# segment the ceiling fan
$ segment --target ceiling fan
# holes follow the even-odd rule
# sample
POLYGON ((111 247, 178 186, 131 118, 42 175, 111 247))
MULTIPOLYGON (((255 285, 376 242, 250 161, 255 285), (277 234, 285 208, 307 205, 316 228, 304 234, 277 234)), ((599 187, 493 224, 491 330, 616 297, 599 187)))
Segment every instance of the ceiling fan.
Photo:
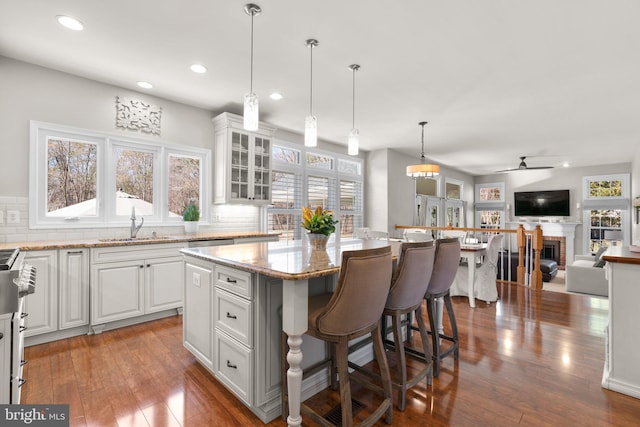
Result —
POLYGON ((522 156, 520 157, 519 157, 521 161, 517 168, 513 168, 496 171, 497 172, 506 172, 524 170, 531 170, 550 169, 554 167, 552 166, 541 166, 529 167, 525 162, 526 156, 522 156))

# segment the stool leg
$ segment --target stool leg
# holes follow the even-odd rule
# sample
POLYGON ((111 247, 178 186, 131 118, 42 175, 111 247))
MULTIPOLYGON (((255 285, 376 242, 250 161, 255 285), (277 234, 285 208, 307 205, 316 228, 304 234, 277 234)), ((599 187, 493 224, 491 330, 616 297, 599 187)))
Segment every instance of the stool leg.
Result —
POLYGON ((286 421, 288 416, 288 398, 287 375, 287 371, 289 367, 288 363, 286 359, 287 345, 287 335, 283 332, 281 332, 281 416, 282 420, 286 421))
POLYGON ((405 410, 406 402, 407 376, 406 358, 403 340, 402 337, 402 320, 399 315, 393 315, 392 318, 393 330, 397 363, 397 369, 400 381, 400 388, 398 391, 398 408, 401 412, 405 410))
POLYGON ((437 378, 439 374, 440 352, 438 326, 436 321, 437 311, 437 305, 436 298, 428 298, 427 303, 427 309, 429 320, 431 333, 433 354, 434 354, 433 359, 434 366, 433 369, 433 376, 437 378))
POLYGON ((420 333, 423 349, 425 356, 425 363, 430 364, 430 369, 427 375, 427 385, 432 384, 433 372, 433 367, 432 352, 431 352, 428 340, 428 335, 425 321, 423 317, 422 307, 421 305, 415 310, 415 314, 418 325, 418 329, 420 333))
MULTIPOLYGON (((393 409, 392 386, 390 372, 382 338, 380 332, 380 322, 378 321, 375 328, 372 332, 374 352, 381 372, 381 378, 384 391, 384 401, 380 406, 387 405, 385 421, 388 425, 392 423, 393 415, 393 409)), ((343 422, 343 426, 348 425, 343 422)))
POLYGON ((348 367, 348 341, 343 337, 336 345, 336 355, 338 371, 340 391, 340 397, 342 409, 342 426, 353 426, 353 419, 349 378, 348 367))
POLYGON ((458 359, 459 350, 458 337, 458 331, 455 316, 452 305, 451 298, 449 294, 444 296, 444 300, 448 314, 451 326, 454 349, 454 360, 458 359))

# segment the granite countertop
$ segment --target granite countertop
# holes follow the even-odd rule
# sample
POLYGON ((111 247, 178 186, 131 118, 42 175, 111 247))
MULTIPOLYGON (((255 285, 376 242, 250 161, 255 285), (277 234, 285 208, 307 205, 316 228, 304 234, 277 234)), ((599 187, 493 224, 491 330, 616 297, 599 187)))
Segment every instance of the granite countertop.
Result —
POLYGON ((201 233, 174 235, 169 235, 145 236, 132 239, 130 238, 94 238, 67 240, 38 241, 18 242, 0 243, 0 249, 8 249, 17 247, 24 251, 41 250, 82 248, 120 246, 127 246, 147 244, 178 243, 185 242, 215 240, 226 240, 256 237, 267 237, 277 235, 273 233, 255 232, 229 232, 225 233, 201 233))
POLYGON ((180 252, 186 255, 251 272, 259 273, 267 276, 287 280, 300 280, 323 276, 339 272, 343 251, 367 249, 387 246, 391 246, 392 258, 397 258, 401 243, 378 240, 363 240, 355 239, 331 243, 327 247, 326 251, 316 251, 305 248, 301 241, 290 241, 247 243, 239 245, 190 248, 183 248, 180 252))

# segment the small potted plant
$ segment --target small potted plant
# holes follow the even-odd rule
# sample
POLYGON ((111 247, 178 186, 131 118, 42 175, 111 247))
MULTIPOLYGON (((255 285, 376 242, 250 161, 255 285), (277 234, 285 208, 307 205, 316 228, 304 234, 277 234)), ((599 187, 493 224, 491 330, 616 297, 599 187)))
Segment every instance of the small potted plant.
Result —
POLYGON ((183 217, 185 229, 185 233, 196 233, 198 230, 198 222, 200 218, 200 212, 198 206, 194 202, 190 202, 186 207, 183 213, 183 217))
POLYGON ((326 249, 326 244, 331 233, 335 232, 335 226, 339 221, 334 220, 332 211, 322 209, 319 205, 314 211, 307 207, 302 207, 302 227, 309 231, 308 236, 313 249, 326 249))

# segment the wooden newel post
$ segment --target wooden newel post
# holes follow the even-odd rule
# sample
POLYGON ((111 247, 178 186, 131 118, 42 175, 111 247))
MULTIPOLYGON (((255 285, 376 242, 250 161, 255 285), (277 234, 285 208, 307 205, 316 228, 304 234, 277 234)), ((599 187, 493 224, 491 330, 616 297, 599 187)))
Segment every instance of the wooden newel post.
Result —
POLYGON ((524 250, 526 239, 524 228, 523 224, 519 224, 517 230, 517 243, 519 258, 517 270, 517 284, 525 284, 525 273, 524 254, 524 250))
POLYGON ((543 282, 540 267, 540 260, 542 255, 543 241, 543 233, 540 225, 536 225, 533 236, 534 265, 532 273, 532 287, 537 290, 541 290, 543 282))

